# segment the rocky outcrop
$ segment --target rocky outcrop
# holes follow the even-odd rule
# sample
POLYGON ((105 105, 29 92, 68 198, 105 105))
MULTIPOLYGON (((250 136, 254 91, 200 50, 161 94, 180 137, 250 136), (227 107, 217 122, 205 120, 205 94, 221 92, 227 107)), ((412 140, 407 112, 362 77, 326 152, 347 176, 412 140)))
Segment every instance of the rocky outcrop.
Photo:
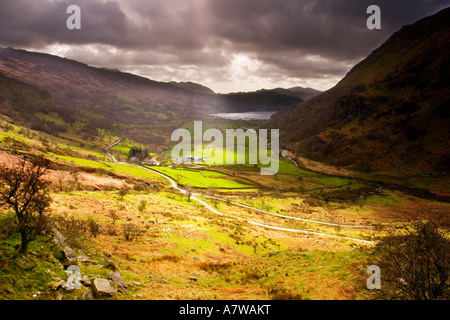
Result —
POLYGON ((56 227, 52 227, 53 237, 53 243, 57 246, 63 248, 61 249, 62 255, 61 262, 65 268, 69 267, 70 265, 74 265, 78 266, 78 261, 77 256, 73 249, 69 246, 64 236, 58 231, 56 227))
MULTIPOLYGON (((109 273, 109 279, 99 278, 90 279, 85 275, 79 274, 79 279, 78 279, 81 291, 75 299, 88 300, 110 298, 120 290, 122 293, 128 294, 126 283, 119 272, 117 272, 117 266, 113 260, 107 259, 104 265, 97 264, 98 267, 111 269, 113 272, 109 273)), ((61 255, 60 262, 66 270, 70 266, 78 266, 79 262, 84 263, 92 263, 91 258, 82 253, 77 257, 76 253, 68 244, 64 236, 53 226, 53 243, 60 248, 61 255)), ((61 288, 74 293, 74 288, 68 285, 69 278, 65 281, 61 279, 57 278, 54 281, 48 284, 51 290, 56 292, 61 288)))
POLYGON ((65 246, 62 250, 62 251, 64 255, 63 260, 61 261, 65 268, 66 268, 69 266, 74 265, 78 266, 78 262, 76 253, 74 251, 71 247, 67 246, 65 246))

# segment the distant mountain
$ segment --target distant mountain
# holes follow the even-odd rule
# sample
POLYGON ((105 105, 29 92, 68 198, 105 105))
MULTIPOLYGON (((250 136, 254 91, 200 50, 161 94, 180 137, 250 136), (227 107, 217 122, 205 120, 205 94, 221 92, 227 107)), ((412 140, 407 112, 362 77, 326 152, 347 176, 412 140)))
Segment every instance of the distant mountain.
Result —
POLYGON ((289 96, 297 97, 300 98, 305 101, 308 100, 321 93, 321 91, 310 88, 296 87, 292 87, 294 88, 286 88, 288 89, 280 88, 272 89, 271 91, 277 92, 277 93, 289 96))
POLYGON ((210 88, 191 82, 171 83, 159 82, 114 69, 92 67, 82 63, 52 55, 8 48, 0 48, 0 71, 4 87, 4 96, 0 95, 0 99, 6 107, 0 111, 14 120, 38 128, 56 128, 53 124, 58 124, 61 130, 75 124, 78 133, 90 136, 95 135, 99 129, 106 129, 120 136, 126 136, 145 144, 166 145, 174 129, 186 122, 200 120, 209 114, 221 112, 274 111, 303 101, 299 98, 265 91, 245 93, 215 94, 210 88), (28 94, 10 94, 13 90, 36 92, 46 97, 40 107, 36 106, 32 107, 28 94), (68 119, 68 110, 74 115, 68 119))
MULTIPOLYGON (((7 48, 0 48, 0 72, 21 82, 47 92, 53 101, 62 106, 76 109, 81 114, 90 119, 96 119, 97 128, 107 129, 129 136, 146 143, 154 142, 162 143, 161 134, 158 130, 149 131, 149 126, 154 126, 162 122, 172 121, 174 126, 179 125, 188 119, 193 119, 208 111, 208 106, 191 107, 194 99, 192 94, 171 84, 153 81, 145 78, 115 70, 91 67, 85 64, 51 55, 7 48)), ((82 128, 92 134, 90 127, 82 128)))
POLYGON ((180 88, 193 93, 206 94, 215 94, 215 92, 209 88, 200 84, 195 83, 191 82, 175 82, 173 81, 169 83, 172 84, 180 88))
POLYGON ((277 111, 281 108, 291 106, 304 101, 300 98, 289 95, 285 95, 269 90, 260 90, 253 92, 247 92, 223 94, 219 94, 213 97, 204 97, 207 99, 202 101, 207 104, 207 100, 214 107, 224 110, 224 112, 235 112, 258 111, 277 111))
POLYGON ((199 84, 191 82, 170 82, 170 83, 186 91, 197 94, 194 104, 202 106, 206 105, 221 112, 239 112, 262 111, 277 111, 284 107, 288 107, 303 101, 305 100, 299 97, 306 94, 297 93, 293 91, 280 89, 278 90, 266 90, 264 89, 252 92, 241 92, 222 94, 217 94, 209 88, 199 84))
POLYGON ((131 105, 143 111, 160 112, 163 105, 179 112, 184 111, 189 114, 193 110, 181 110, 186 105, 185 101, 192 95, 172 84, 154 81, 149 79, 131 74, 105 68, 95 68, 79 62, 47 54, 37 53, 9 48, 0 48, 0 70, 17 79, 50 92, 53 98, 61 104, 75 106, 81 109, 90 110, 94 108, 100 108, 106 111, 113 111, 124 120, 123 112, 131 105))
POLYGON ((330 164, 366 171, 384 171, 413 174, 418 173, 444 173, 450 170, 450 78, 449 74, 450 56, 450 7, 432 16, 421 20, 412 25, 405 26, 389 38, 386 42, 353 68, 335 87, 305 102, 282 110, 273 116, 268 126, 281 129, 281 143, 297 155, 330 164))

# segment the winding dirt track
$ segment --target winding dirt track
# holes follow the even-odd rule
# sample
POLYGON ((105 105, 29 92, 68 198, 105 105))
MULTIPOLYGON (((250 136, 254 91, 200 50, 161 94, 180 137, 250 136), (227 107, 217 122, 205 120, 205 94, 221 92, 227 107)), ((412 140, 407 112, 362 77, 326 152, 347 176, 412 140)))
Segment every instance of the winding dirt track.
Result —
MULTIPOLYGON (((277 214, 232 201, 224 199, 196 193, 191 193, 190 199, 191 199, 200 203, 213 213, 239 220, 245 221, 253 225, 275 230, 307 234, 311 234, 330 237, 337 237, 343 239, 369 244, 375 244, 375 242, 367 240, 360 239, 325 233, 306 230, 287 228, 279 227, 260 223, 247 219, 223 213, 219 211, 203 200, 197 197, 204 197, 222 201, 227 201, 232 204, 248 208, 257 211, 287 219, 291 219, 304 221, 314 223, 343 227, 362 228, 367 228, 372 226, 350 225, 340 224, 324 222, 315 220, 311 220, 277 214)), ((157 171, 141 165, 135 165, 158 175, 164 178, 170 182, 172 187, 184 194, 188 194, 188 192, 178 186, 177 182, 170 177, 157 171)), ((123 139, 120 139, 106 148, 105 151, 112 161, 118 163, 127 163, 118 161, 107 151, 118 143, 123 139)))

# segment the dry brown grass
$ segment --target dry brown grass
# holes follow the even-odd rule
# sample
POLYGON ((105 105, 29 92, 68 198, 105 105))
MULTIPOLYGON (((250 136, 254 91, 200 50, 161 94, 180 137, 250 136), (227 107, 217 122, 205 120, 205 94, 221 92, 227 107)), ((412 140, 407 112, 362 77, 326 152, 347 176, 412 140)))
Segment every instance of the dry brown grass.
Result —
POLYGON ((242 300, 251 299, 258 296, 258 299, 269 299, 269 295, 265 289, 259 286, 252 285, 246 284, 248 285, 240 285, 233 287, 224 287, 220 288, 220 292, 224 297, 224 299, 238 300, 242 300))

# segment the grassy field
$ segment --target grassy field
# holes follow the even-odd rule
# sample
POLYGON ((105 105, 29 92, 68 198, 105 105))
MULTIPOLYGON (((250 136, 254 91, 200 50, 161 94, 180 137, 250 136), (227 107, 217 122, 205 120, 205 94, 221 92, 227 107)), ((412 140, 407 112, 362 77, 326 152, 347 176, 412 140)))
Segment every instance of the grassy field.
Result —
POLYGON ((342 178, 336 177, 330 177, 322 176, 320 177, 313 177, 313 179, 319 182, 330 185, 335 186, 343 186, 348 184, 353 180, 349 179, 342 178))
POLYGON ((228 189, 251 188, 255 186, 247 184, 240 183, 234 180, 231 180, 231 177, 225 174, 219 172, 203 170, 188 169, 180 168, 158 167, 151 167, 155 170, 165 174, 171 177, 181 185, 194 187, 199 188, 224 188, 228 189))
POLYGON ((136 147, 138 148, 145 149, 145 146, 141 144, 137 143, 134 142, 127 139, 123 139, 125 140, 122 140, 117 144, 110 149, 109 151, 114 153, 115 152, 119 154, 124 157, 127 157, 132 147, 136 147))
MULTIPOLYGON (((251 170, 264 168, 274 174, 286 175, 290 175, 309 178, 320 184, 335 186, 345 186, 353 181, 349 179, 324 175, 296 167, 292 162, 279 156, 278 159, 271 159, 269 164, 262 164, 259 158, 259 150, 250 148, 248 143, 239 147, 236 143, 233 149, 227 148, 226 144, 221 147, 214 148, 214 151, 208 147, 208 143, 204 143, 201 150, 192 149, 188 152, 183 152, 179 155, 174 156, 179 157, 193 155, 206 159, 200 165, 216 167, 224 166, 225 167, 233 166, 237 169, 239 166, 245 170, 251 170), (251 160, 251 155, 256 157, 251 160), (212 159, 216 160, 211 164, 212 159)), ((217 129, 223 129, 233 127, 228 123, 222 123, 217 129)), ((193 131, 193 124, 188 124, 183 128, 193 131)), ((214 125, 204 125, 203 130, 208 129, 214 125)), ((272 151, 268 150, 267 156, 270 157, 272 151)), ((169 158, 171 155, 170 150, 166 154, 169 158)))

